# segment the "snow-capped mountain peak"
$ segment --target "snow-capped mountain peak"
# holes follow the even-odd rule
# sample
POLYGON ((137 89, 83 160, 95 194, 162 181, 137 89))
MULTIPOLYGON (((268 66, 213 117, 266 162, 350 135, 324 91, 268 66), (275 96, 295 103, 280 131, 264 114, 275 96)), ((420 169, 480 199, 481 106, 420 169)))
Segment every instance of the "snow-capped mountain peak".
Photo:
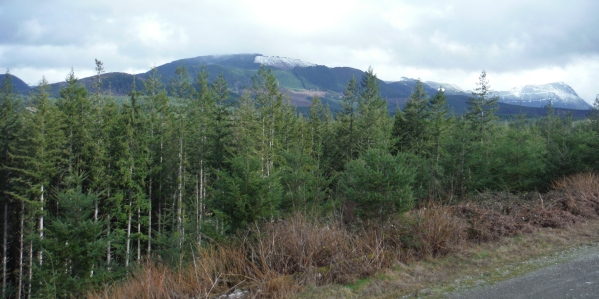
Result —
POLYGON ((253 63, 255 63, 276 68, 288 70, 288 69, 292 69, 296 67, 305 67, 316 66, 316 64, 311 63, 302 61, 298 59, 290 58, 275 56, 256 56, 253 63))
POLYGON ((510 104, 537 107, 543 107, 551 103, 558 108, 584 109, 588 109, 591 107, 585 101, 581 99, 573 89, 567 84, 563 82, 554 82, 540 85, 526 85, 513 88, 507 91, 500 91, 495 93, 500 99, 500 101, 510 104))
POLYGON ((441 88, 448 94, 458 94, 467 93, 463 89, 458 86, 454 84, 446 83, 442 83, 431 81, 425 81, 427 82, 423 82, 432 88, 438 90, 441 88))

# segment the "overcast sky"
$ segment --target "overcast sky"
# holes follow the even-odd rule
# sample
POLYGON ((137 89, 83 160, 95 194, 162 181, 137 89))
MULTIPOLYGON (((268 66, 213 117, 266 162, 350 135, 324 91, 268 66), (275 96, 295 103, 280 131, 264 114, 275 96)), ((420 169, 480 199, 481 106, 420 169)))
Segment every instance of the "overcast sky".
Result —
POLYGON ((288 57, 328 66, 346 66, 366 70, 370 65, 381 80, 399 80, 402 76, 456 84, 465 89, 472 89, 482 69, 486 70, 493 89, 504 90, 521 85, 563 81, 572 86, 583 99, 591 103, 599 92, 599 1, 593 0, 466 0, 448 1, 350 0, 338 1, 316 0, 291 1, 257 0, 171 0, 167 1, 151 0, 0 0, 0 67, 30 84, 36 84, 44 75, 52 83, 64 80, 71 67, 79 78, 94 74, 94 58, 104 61, 105 70, 133 73, 145 72, 152 67, 178 59, 217 54, 259 53, 264 55, 288 57))

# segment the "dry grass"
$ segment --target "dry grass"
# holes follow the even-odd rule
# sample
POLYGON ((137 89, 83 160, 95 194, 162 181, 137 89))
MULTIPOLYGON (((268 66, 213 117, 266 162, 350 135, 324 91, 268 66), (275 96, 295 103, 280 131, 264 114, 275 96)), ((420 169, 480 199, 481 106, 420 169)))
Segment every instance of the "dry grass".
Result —
MULTIPOLYGON (((483 270, 490 257, 476 255, 488 246, 494 250, 492 261, 501 263, 503 258, 514 259, 513 255, 505 252, 526 252, 522 257, 533 256, 543 246, 534 237, 548 229, 566 229, 599 217, 599 176, 588 173, 573 176, 556 181, 553 192, 546 194, 533 193, 517 196, 505 193, 479 195, 468 202, 452 206, 428 205, 386 222, 383 226, 364 224, 358 227, 349 228, 338 218, 323 219, 296 214, 286 219, 254 227, 229 242, 198 249, 191 263, 181 269, 174 270, 149 260, 126 281, 89 294, 88 298, 221 298, 235 291, 244 293, 247 298, 281 298, 294 296, 307 285, 318 290, 331 290, 332 297, 377 296, 387 293, 399 294, 389 289, 403 289, 400 293, 413 292, 428 283, 437 283, 447 279, 456 268, 473 265, 483 270), (356 294, 331 285, 354 283, 360 279, 371 277, 378 273, 392 278, 374 280, 356 294), (525 242, 513 242, 513 237, 528 236, 525 242), (410 265, 426 265, 421 269, 410 265)), ((573 243, 569 238, 563 236, 549 243, 573 243)), ((315 297, 329 297, 317 290, 315 297)))

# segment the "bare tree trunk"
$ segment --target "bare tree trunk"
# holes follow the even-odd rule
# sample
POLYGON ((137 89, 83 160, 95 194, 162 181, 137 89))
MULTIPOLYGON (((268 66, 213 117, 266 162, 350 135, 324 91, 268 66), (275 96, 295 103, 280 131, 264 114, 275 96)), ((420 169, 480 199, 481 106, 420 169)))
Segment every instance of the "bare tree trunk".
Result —
MULTIPOLYGON (((127 223, 127 227, 126 248, 126 267, 130 266, 129 265, 130 259, 131 232, 132 210, 132 197, 131 190, 130 188, 128 192, 129 201, 128 218, 127 223)), ((129 175, 130 173, 129 181, 134 180, 132 179, 133 167, 133 163, 131 160, 129 175)))
POLYGON ((33 265, 33 245, 31 241, 29 244, 29 261, 28 278, 27 297, 29 299, 31 298, 32 285, 33 265))
POLYGON ((94 223, 97 223, 98 217, 98 197, 96 197, 94 205, 95 205, 94 210, 94 223))
MULTIPOLYGON (((110 266, 111 260, 111 243, 110 239, 111 229, 111 216, 109 212, 107 215, 107 232, 106 236, 107 240, 107 254, 106 258, 107 268, 110 272, 111 268, 110 266)), ((110 198, 110 189, 108 189, 107 196, 107 198, 110 198)), ((109 170, 110 168, 110 162, 108 168, 109 170)))
POLYGON ((111 258, 111 243, 110 239, 111 227, 111 219, 110 214, 107 214, 108 218, 107 225, 108 225, 107 232, 107 252, 106 261, 108 269, 109 270, 110 270, 111 258))
POLYGON ((19 240, 20 244, 19 257, 19 270, 18 274, 19 278, 18 283, 18 297, 16 298, 22 298, 23 280, 24 257, 23 250, 24 252, 24 224, 25 204, 21 203, 20 227, 20 233, 19 240))
POLYGON ((125 266, 128 267, 129 265, 130 259, 130 255, 131 227, 132 212, 131 211, 131 200, 130 198, 128 215, 127 228, 126 247, 126 259, 125 266))
POLYGON ((179 157, 178 180, 178 188, 177 192, 178 194, 177 217, 177 228, 179 235, 178 249, 182 248, 183 227, 182 226, 182 195, 183 173, 183 140, 182 136, 179 136, 179 144, 180 150, 178 155, 179 157))
POLYGON ((149 202, 148 221, 148 233, 147 238, 148 236, 147 249, 147 255, 150 256, 151 252, 151 243, 152 223, 152 178, 150 178, 149 187, 149 202))
MULTIPOLYGON (((198 176, 196 174, 195 178, 196 182, 196 186, 195 190, 196 194, 196 230, 198 246, 202 245, 201 244, 200 223, 200 189, 198 180, 198 176)), ((200 175, 201 177, 202 173, 200 170, 200 175)))
POLYGON ((141 221, 140 207, 138 207, 137 212, 137 221, 138 227, 137 231, 138 235, 137 240, 137 261, 139 264, 141 257, 141 221))
POLYGON ((2 279, 3 277, 2 290, 2 299, 7 298, 6 293, 7 281, 6 283, 7 277, 7 246, 8 246, 7 242, 8 236, 7 232, 8 222, 8 203, 9 202, 5 201, 4 208, 4 218, 3 241, 3 253, 2 260, 3 268, 3 272, 2 279))
MULTIPOLYGON (((43 240, 44 236, 44 186, 42 183, 41 187, 40 204, 40 210, 41 212, 39 218, 39 232, 40 240, 43 240)), ((43 251, 39 249, 38 258, 41 267, 43 264, 43 251)))

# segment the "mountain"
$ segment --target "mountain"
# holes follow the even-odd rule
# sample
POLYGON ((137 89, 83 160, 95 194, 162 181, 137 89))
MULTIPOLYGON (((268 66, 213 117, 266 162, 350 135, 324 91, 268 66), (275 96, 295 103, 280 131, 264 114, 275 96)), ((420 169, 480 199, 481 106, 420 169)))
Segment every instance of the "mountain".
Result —
POLYGON ((544 107, 552 103, 555 108, 564 108, 586 110, 592 108, 589 104, 579 97, 575 91, 568 85, 563 82, 555 82, 541 85, 526 85, 513 88, 508 91, 501 91, 494 93, 499 97, 501 102, 509 104, 526 106, 529 107, 544 107))
MULTIPOLYGON (((238 98, 244 90, 253 86, 252 78, 262 66, 272 69, 273 73, 278 79, 280 88, 302 112, 307 111, 313 96, 317 96, 334 111, 340 110, 343 93, 348 82, 354 77, 359 81, 365 73, 361 70, 348 67, 329 67, 295 59, 275 56, 267 56, 255 54, 213 55, 182 59, 158 66, 156 70, 164 86, 168 87, 176 76, 175 71, 180 65, 187 68, 192 83, 203 68, 209 75, 208 81, 212 82, 221 74, 227 82, 232 100, 238 98)), ((501 99, 498 114, 507 115, 518 113, 526 113, 532 115, 543 115, 544 111, 543 107, 549 102, 545 99, 551 99, 555 107, 560 108, 588 109, 589 105, 583 106, 580 101, 584 103, 568 85, 560 85, 537 88, 536 93, 527 91, 533 87, 521 88, 520 92, 497 92, 501 99), (562 98, 578 105, 562 105, 562 98), (536 98, 541 98, 538 104, 536 98), (521 100, 524 96, 527 100, 521 100)), ((103 75, 102 91, 115 96, 126 96, 131 90, 134 77, 138 91, 143 89, 143 83, 153 71, 147 72, 133 75, 124 73, 107 73, 103 75)), ((379 80, 381 96, 386 99, 391 113, 404 106, 415 85, 417 80, 403 77, 401 80, 392 82, 379 80)), ((424 85, 425 90, 431 97, 442 87, 445 91, 450 110, 461 115, 466 109, 466 103, 471 94, 452 84, 426 81, 424 85)), ((26 94, 32 89, 19 79, 13 76, 13 81, 18 83, 18 92, 26 94)), ((85 85, 91 92, 95 77, 79 78, 80 83, 85 85)), ((60 82, 51 85, 51 93, 55 96, 59 96, 59 91, 66 83, 60 82)))
MULTIPOLYGON (((33 89, 30 87, 23 81, 19 78, 13 75, 11 75, 11 80, 16 92, 20 94, 27 94, 33 89)), ((4 74, 0 74, 0 83, 4 82, 6 75, 4 74)))

